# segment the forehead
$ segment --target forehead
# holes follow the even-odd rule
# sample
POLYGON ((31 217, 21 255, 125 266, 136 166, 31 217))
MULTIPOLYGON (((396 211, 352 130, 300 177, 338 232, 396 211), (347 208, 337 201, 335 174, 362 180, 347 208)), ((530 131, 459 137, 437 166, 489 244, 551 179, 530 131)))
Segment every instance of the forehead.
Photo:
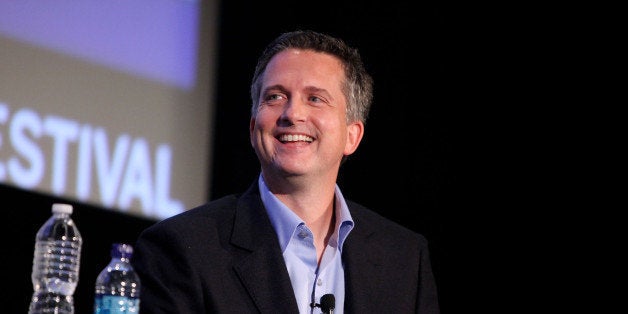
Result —
POLYGON ((264 72, 264 80, 267 81, 272 78, 285 76, 293 78, 316 77, 325 78, 329 81, 343 81, 345 75, 343 66, 340 60, 335 56, 326 53, 309 50, 291 48, 280 52, 271 58, 264 72))

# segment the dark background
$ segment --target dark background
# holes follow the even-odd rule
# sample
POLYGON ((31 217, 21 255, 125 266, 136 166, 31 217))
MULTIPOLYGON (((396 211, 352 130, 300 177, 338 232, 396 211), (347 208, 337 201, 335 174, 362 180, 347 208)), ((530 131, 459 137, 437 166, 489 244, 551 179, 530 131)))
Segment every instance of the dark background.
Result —
MULTIPOLYGON (((503 188, 487 187, 495 173, 484 168, 489 164, 500 164, 503 152, 495 147, 503 137, 492 132, 491 151, 500 153, 487 156, 485 133, 492 121, 485 115, 487 108, 500 94, 496 92, 505 82, 494 72, 498 67, 485 65, 489 59, 501 60, 504 47, 491 42, 488 50, 485 30, 489 25, 482 19, 481 8, 453 4, 448 2, 378 1, 319 1, 315 2, 224 0, 219 15, 219 54, 210 58, 217 58, 215 133, 210 195, 212 199, 244 190, 258 177, 259 165, 247 138, 250 107, 249 86, 256 59, 267 43, 282 32, 297 29, 312 29, 340 37, 359 49, 365 63, 375 82, 375 99, 361 146, 341 169, 339 183, 344 195, 426 236, 429 242, 443 314, 487 310, 487 306, 467 302, 471 293, 478 293, 479 283, 468 281, 480 270, 472 268, 471 259, 483 259, 479 244, 487 232, 482 228, 488 204, 478 196, 486 193, 494 196, 503 188)), ((5 204, 1 213, 4 244, 2 282, 3 313, 26 313, 32 292, 31 273, 35 233, 48 217, 53 202, 66 202, 75 205, 73 217, 84 239, 79 283, 75 296, 76 314, 92 313, 95 278, 110 260, 109 252, 112 242, 134 243, 140 231, 155 222, 83 204, 0 185, 0 196, 5 204)))

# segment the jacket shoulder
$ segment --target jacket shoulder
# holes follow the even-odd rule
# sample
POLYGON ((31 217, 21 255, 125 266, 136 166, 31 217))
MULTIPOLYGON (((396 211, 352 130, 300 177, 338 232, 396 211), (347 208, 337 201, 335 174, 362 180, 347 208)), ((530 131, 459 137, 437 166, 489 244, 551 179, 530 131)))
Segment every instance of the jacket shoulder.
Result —
POLYGON ((358 203, 348 200, 346 201, 356 225, 356 229, 362 229, 363 232, 368 233, 376 233, 378 237, 382 237, 385 238, 390 237, 392 241, 396 241, 404 239, 414 242, 414 241, 425 242, 427 241, 423 235, 389 218, 385 217, 377 212, 358 203))

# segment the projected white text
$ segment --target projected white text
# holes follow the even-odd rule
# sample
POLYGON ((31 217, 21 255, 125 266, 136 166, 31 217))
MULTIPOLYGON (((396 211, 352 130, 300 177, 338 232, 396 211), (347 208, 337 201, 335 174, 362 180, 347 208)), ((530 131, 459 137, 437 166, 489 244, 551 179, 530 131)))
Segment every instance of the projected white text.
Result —
POLYGON ((157 217, 164 217, 183 211, 185 205, 179 200, 171 198, 170 193, 172 150, 168 144, 158 144, 153 152, 147 140, 142 137, 133 137, 127 134, 118 135, 111 148, 109 136, 104 128, 53 115, 43 116, 31 108, 19 108, 12 113, 8 105, 0 102, 0 152, 13 152, 8 155, 0 153, 0 182, 8 182, 26 189, 42 188, 56 195, 72 195, 82 202, 89 199, 90 193, 97 193, 103 206, 126 210, 135 202, 140 204, 145 215, 157 217), (75 191, 67 191, 69 186, 75 186, 75 191), (71 169, 75 177, 67 178, 71 169), (47 173, 51 182, 44 182, 47 173))

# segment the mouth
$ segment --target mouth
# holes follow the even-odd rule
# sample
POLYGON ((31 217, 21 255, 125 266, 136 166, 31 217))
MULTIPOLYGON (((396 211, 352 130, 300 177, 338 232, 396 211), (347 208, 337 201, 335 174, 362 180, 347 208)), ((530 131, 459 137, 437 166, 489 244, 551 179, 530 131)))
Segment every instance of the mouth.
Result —
POLYGON ((311 137, 306 135, 300 134, 283 134, 277 137, 277 138, 280 142, 284 143, 303 142, 310 143, 314 141, 314 138, 311 137))

